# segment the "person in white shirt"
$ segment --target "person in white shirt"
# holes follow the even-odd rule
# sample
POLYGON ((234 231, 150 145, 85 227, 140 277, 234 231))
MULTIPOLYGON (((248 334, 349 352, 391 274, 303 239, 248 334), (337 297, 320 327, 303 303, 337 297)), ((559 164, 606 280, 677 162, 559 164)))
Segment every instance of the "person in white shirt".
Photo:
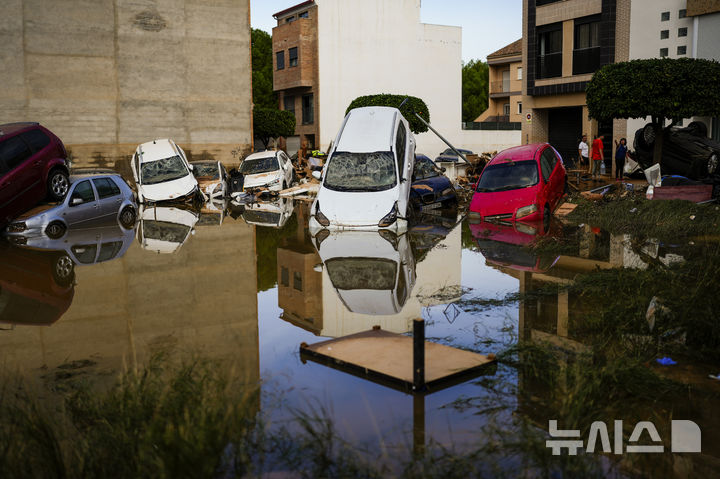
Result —
POLYGON ((587 143, 587 135, 584 134, 580 143, 579 144, 578 148, 580 163, 581 166, 585 166, 589 168, 589 147, 587 143))

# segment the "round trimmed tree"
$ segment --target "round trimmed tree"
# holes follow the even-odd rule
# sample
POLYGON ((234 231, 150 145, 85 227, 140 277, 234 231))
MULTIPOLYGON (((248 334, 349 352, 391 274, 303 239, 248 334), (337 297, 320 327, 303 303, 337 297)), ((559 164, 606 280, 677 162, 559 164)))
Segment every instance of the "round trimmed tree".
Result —
POLYGON ((399 108, 402 114, 407 121, 412 132, 416 134, 428 131, 427 126, 420 121, 413 113, 420 115, 426 122, 430 123, 430 117, 428 108, 425 102, 421 99, 417 97, 405 95, 383 94, 361 96, 352 101, 346 110, 346 114, 351 110, 355 108, 371 106, 383 106, 399 108), (399 106, 407 99, 402 107, 399 106))
POLYGON ((294 135, 296 122, 295 116, 292 111, 281 110, 269 108, 259 108, 255 107, 253 111, 253 132, 263 143, 266 150, 269 143, 272 138, 285 137, 294 135))

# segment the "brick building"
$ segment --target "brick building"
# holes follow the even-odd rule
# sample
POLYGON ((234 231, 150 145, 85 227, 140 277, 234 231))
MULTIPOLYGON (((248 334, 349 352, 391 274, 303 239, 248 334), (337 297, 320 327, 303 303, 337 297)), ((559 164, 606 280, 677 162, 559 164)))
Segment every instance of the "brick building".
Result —
POLYGON ((522 118, 522 75, 523 71, 522 64, 522 38, 487 56, 487 62, 489 69, 489 84, 488 107, 475 121, 480 122, 520 122, 522 118))

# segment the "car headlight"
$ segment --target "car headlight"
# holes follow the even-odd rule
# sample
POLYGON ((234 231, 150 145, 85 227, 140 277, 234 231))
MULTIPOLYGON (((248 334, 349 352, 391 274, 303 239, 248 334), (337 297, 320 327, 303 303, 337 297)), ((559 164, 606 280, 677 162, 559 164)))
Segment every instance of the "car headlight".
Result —
POLYGON ((537 212, 538 210, 537 205, 533 204, 534 205, 531 205, 519 208, 516 213, 516 218, 520 218, 528 216, 533 213, 537 212))
POLYGON ((10 223, 7 227, 7 231, 13 233, 19 233, 24 231, 28 228, 25 222, 13 222, 15 223, 10 223))
POLYGON ((381 219, 378 224, 379 227, 388 227, 392 225, 397 220, 398 212, 397 202, 395 202, 390 212, 381 219))
POLYGON ((707 169, 709 174, 714 174, 718 169, 718 154, 716 153, 712 153, 708 160, 707 167, 707 169))
POLYGON ((320 205, 318 201, 316 208, 315 215, 316 222, 317 220, 320 225, 321 225, 325 227, 329 226, 330 223, 328 218, 320 211, 320 205))

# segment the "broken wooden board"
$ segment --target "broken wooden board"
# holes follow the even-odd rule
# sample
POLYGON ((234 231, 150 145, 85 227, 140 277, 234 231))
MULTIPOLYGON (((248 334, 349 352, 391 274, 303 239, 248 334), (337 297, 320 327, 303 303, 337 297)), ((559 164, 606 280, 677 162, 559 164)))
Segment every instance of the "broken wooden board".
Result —
MULTIPOLYGON (((379 329, 367 331, 310 345, 303 343, 300 347, 301 358, 314 360, 343 371, 398 389, 407 391, 413 389, 413 337, 389 332, 379 329)), ((425 386, 429 392, 439 390, 481 374, 496 362, 494 356, 487 356, 431 342, 425 340, 425 386)))
POLYGON ((316 195, 319 190, 319 183, 307 183, 295 186, 281 191, 279 194, 282 197, 289 197, 298 195, 303 194, 311 194, 316 195))
POLYGON ((556 217, 564 217, 571 213, 577 206, 577 204, 569 203, 566 202, 559 206, 554 213, 556 217))
POLYGON ((652 200, 662 200, 677 199, 693 201, 697 203, 710 200, 712 196, 713 185, 683 185, 681 186, 671 186, 655 187, 652 200))

